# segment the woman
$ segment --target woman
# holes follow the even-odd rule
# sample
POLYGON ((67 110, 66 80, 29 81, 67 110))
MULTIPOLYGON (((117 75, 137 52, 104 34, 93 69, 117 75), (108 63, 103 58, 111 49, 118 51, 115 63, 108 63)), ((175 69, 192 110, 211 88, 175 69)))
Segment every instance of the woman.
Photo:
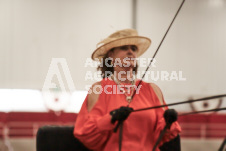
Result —
MULTIPOLYGON (((94 84, 91 88, 86 98, 80 111, 75 124, 74 135, 89 149, 101 151, 114 151, 118 150, 119 130, 115 134, 113 130, 119 121, 124 121, 123 128, 123 137, 122 150, 125 151, 129 150, 132 151, 143 151, 152 150, 153 147, 161 131, 165 126, 165 122, 163 116, 165 108, 161 108, 131 113, 132 110, 165 104, 161 90, 155 84, 151 83, 142 82, 138 88, 137 86, 140 80, 135 79, 135 75, 137 71, 137 67, 136 58, 142 55, 147 50, 151 43, 150 39, 146 37, 138 36, 136 30, 130 29, 124 29, 126 30, 121 30, 114 33, 99 43, 101 44, 92 54, 92 59, 102 61, 98 68, 102 73, 103 80, 94 84), (131 97, 133 93, 137 93, 133 98, 131 97)), ((181 130, 177 122, 174 122, 171 127, 164 136, 160 144, 161 144, 177 136, 177 135, 181 130)))

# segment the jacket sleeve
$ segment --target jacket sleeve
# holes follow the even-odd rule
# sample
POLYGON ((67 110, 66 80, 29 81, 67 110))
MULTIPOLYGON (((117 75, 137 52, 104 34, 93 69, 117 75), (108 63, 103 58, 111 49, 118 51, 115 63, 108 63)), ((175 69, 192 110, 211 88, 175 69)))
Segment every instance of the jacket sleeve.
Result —
MULTIPOLYGON (((173 122, 170 128, 171 129, 167 129, 162 139, 159 144, 160 147, 163 143, 164 143, 169 141, 174 138, 181 132, 181 128, 177 121, 175 122, 173 122)), ((157 120, 156 125, 156 136, 155 140, 157 141, 158 138, 161 132, 164 128, 166 124, 165 120, 163 116, 164 112, 164 111, 169 108, 166 107, 165 110, 163 108, 160 108, 156 109, 157 120)), ((160 105, 162 104, 157 104, 160 105)), ((165 105, 165 102, 164 103, 165 105)))
MULTIPOLYGON (((156 124, 155 128, 156 126, 155 133, 156 131, 155 136, 155 140, 157 141, 158 138, 161 132, 164 128, 166 124, 165 120, 163 116, 164 112, 169 108, 167 107, 163 107, 165 108, 157 108, 156 111, 156 117, 157 119, 156 124)), ((158 146, 160 146, 164 143, 169 141, 174 138, 181 132, 181 128, 177 121, 173 123, 172 124, 170 128, 171 129, 167 129, 166 132, 163 137, 158 146)), ((156 100, 155 103, 156 106, 159 106, 164 104, 165 106, 166 104, 164 100, 164 99, 163 97, 163 101, 161 104, 160 102, 157 96, 158 95, 154 95, 153 97, 154 99, 152 100, 156 100)))
MULTIPOLYGON (((179 124, 177 123, 179 122, 175 122, 171 125, 170 129, 167 129, 162 139, 159 144, 159 146, 163 145, 163 143, 167 142, 174 138, 181 132, 181 128, 179 124)), ((156 140, 157 140, 161 132, 164 128, 166 124, 164 119, 163 117, 159 119, 157 125, 156 132, 157 136, 156 134, 156 140)))
MULTIPOLYGON (((75 124, 74 132, 74 136, 78 139, 88 148, 94 150, 102 150, 103 147, 109 135, 113 129, 115 125, 111 124, 111 117, 109 113, 105 113, 105 105, 103 101, 101 103, 98 98, 98 100, 94 107, 93 108, 90 112, 88 112, 87 107, 87 96, 78 115, 75 124)), ((101 97, 102 96, 100 95, 99 99, 101 97)))

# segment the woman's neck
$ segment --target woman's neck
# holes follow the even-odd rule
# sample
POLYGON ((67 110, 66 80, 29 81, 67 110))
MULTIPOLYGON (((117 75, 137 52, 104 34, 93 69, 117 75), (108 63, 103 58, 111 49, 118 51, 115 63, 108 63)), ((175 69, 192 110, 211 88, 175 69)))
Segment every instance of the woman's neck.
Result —
POLYGON ((128 70, 124 70, 120 69, 122 70, 115 68, 114 73, 115 78, 117 78, 117 80, 121 83, 131 83, 132 82, 134 77, 133 76, 133 69, 131 68, 128 70))

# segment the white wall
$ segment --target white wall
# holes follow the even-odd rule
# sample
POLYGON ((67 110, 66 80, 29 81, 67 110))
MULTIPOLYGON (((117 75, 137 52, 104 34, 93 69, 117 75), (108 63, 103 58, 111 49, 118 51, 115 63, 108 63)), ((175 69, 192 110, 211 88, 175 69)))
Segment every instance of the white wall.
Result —
MULTIPOLYGON (((90 80, 85 80, 86 71, 95 71, 95 68, 88 67, 84 67, 86 59, 90 57, 98 42, 105 37, 116 30, 132 27, 132 0, 67 0, 63 1, 59 0, 0 0, 0 88, 42 89, 49 67, 52 58, 65 58, 68 64, 73 81, 77 90, 85 90, 85 85, 94 83, 90 80)), ((226 1, 224 0, 187 0, 177 18, 157 55, 156 68, 150 68, 154 71, 182 71, 186 81, 148 81, 157 83, 162 89, 168 103, 171 102, 184 100, 191 96, 204 96, 225 93, 226 87, 226 69, 225 71, 226 63, 226 1)), ((171 20, 180 4, 181 0, 137 0, 137 28, 139 33, 152 39, 152 45, 142 57, 149 58, 153 55, 171 20)))
MULTIPOLYGON (((226 92, 226 45, 226 29, 225 31, 226 23, 226 0, 186 0, 181 10, 159 51, 156 60, 156 64, 157 68, 153 68, 150 70, 159 71, 157 70, 176 71, 182 71, 185 78, 186 76, 186 82, 174 80, 169 82, 159 80, 156 82, 163 90, 167 100, 172 102, 185 100, 191 96, 196 97, 201 97, 211 95, 222 94, 226 92)), ((181 2, 182 1, 175 0, 167 1, 169 0, 154 1, 140 0, 138 4, 138 29, 142 34, 146 33, 152 40, 152 47, 143 55, 146 57, 152 56, 169 25, 181 2)), ((189 106, 183 106, 186 108, 189 106)))
MULTIPOLYGON (((226 69, 226 29, 225 31, 226 23, 226 1, 222 1, 223 5, 218 6, 213 4, 213 1, 209 0, 187 0, 184 5, 180 13, 174 23, 157 56, 157 70, 182 70, 184 75, 188 80, 185 82, 162 82, 158 83, 163 86, 170 95, 192 95, 226 93, 226 80, 223 79, 226 75, 225 67, 226 69)), ((162 0, 161 2, 141 0, 139 4, 140 11, 138 11, 140 17, 138 21, 138 30, 142 33, 148 33, 148 36, 153 39, 152 47, 146 52, 145 56, 151 56, 157 47, 177 9, 179 7, 180 1, 174 0, 169 3, 167 0, 162 0)))
POLYGON ((131 27, 131 1, 127 0, 122 1, 118 0, 104 1, 106 0, 68 0, 64 1, 58 0, 50 0, 46 1, 34 0, 0 0, 0 12, 1 18, 0 23, 1 35, 0 33, 1 41, 0 49, 1 57, 1 61, 0 66, 1 70, 0 81, 0 88, 23 88, 42 89, 46 75, 52 58, 66 58, 74 83, 77 89, 84 90, 84 86, 87 82, 83 79, 87 70, 96 70, 94 69, 85 69, 84 66, 86 59, 91 56, 92 51, 96 48, 96 44, 104 37, 116 30, 131 27))

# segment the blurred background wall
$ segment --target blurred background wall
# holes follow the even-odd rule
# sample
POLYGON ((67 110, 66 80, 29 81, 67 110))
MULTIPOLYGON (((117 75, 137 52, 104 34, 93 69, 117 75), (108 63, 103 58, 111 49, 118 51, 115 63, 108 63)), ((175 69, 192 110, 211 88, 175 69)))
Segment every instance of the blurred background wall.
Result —
MULTIPOLYGON (((75 89, 70 97, 69 103, 65 106, 65 112, 78 112, 85 96, 87 87, 97 80, 86 80, 88 70, 93 73, 96 71, 96 67, 85 66, 95 48, 97 43, 113 32, 127 28, 136 28, 141 35, 151 38, 152 44, 142 57, 147 59, 152 57, 177 10, 182 0, 80 0, 0 0, 0 107, 0 111, 5 112, 35 112, 48 112, 48 109, 43 98, 42 89, 53 58, 62 58, 66 61, 75 89)), ((156 58, 156 67, 149 69, 155 73, 163 71, 170 73, 174 71, 179 75, 179 70, 185 80, 154 80, 149 77, 145 79, 148 82, 154 82, 162 89, 166 102, 169 103, 185 100, 189 98, 194 98, 225 93, 226 87, 226 29, 226 0, 187 0, 162 45, 156 58)), ((70 90, 65 73, 62 68, 61 64, 58 64, 62 78, 67 90, 70 90)), ((192 111, 189 104, 173 107, 180 112, 185 112, 192 111)), ((214 101, 209 101, 209 107, 215 107, 219 104, 219 100, 214 101)), ((59 83, 59 79, 54 75, 52 82, 59 83)), ((225 98, 223 98, 221 106, 226 106, 225 98)), ((204 108, 202 104, 196 104, 200 109, 204 108)), ((145 67, 141 66, 139 70, 144 71, 145 67)))

